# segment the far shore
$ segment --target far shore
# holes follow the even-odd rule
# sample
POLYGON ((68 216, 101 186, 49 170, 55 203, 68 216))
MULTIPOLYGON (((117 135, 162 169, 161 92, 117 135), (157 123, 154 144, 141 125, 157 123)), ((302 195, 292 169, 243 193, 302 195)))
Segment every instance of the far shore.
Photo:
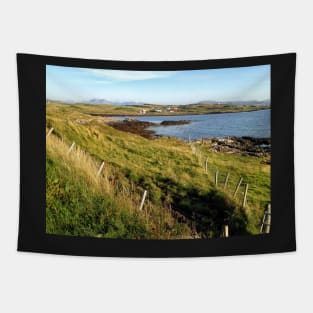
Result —
MULTIPOLYGON (((195 142, 203 144, 210 144, 212 151, 219 152, 234 153, 238 153, 244 155, 248 155, 258 157, 263 157, 269 154, 271 150, 271 138, 257 138, 245 136, 241 137, 229 136, 231 137, 220 138, 216 138, 212 137, 189 140, 190 143, 195 142)), ((169 137, 156 135, 155 131, 148 128, 154 126, 163 126, 156 123, 144 121, 140 121, 133 118, 118 121, 117 120, 107 123, 112 127, 121 131, 132 133, 139 135, 148 139, 155 139, 161 137, 169 137)), ((167 121, 170 123, 168 125, 174 124, 178 121, 167 121)), ((191 121, 183 120, 184 124, 191 121)))
POLYGON ((203 115, 231 113, 237 113, 258 111, 271 109, 271 105, 268 104, 264 105, 233 105, 211 104, 196 104, 176 106, 172 105, 167 106, 161 105, 146 105, 148 104, 140 105, 99 105, 93 104, 93 105, 81 103, 69 104, 47 101, 47 107, 60 106, 74 108, 79 112, 87 115, 99 117, 104 117, 108 118, 113 117, 140 117, 144 116, 148 117, 159 116, 159 117, 176 116, 203 115))
POLYGON ((99 113, 95 113, 91 112, 86 114, 93 116, 104 117, 135 117, 144 117, 142 116, 151 117, 158 116, 158 117, 179 116, 201 115, 217 114, 236 113, 252 112, 255 111, 269 110, 272 108, 268 107, 265 107, 267 108, 261 107, 263 108, 256 108, 244 110, 224 111, 204 112, 198 112, 200 113, 192 112, 193 113, 176 112, 165 114, 162 112, 164 114, 153 113, 155 114, 135 114, 131 113, 127 114, 122 113, 124 114, 99 113))

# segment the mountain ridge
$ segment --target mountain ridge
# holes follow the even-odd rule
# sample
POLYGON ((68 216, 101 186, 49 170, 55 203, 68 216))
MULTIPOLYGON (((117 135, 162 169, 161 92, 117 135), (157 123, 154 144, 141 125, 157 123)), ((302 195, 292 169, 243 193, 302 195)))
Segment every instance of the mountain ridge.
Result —
POLYGON ((85 101, 78 102, 72 101, 59 101, 48 99, 45 101, 50 102, 61 102, 67 104, 72 104, 79 103, 95 105, 107 104, 107 105, 134 106, 140 106, 147 105, 154 106, 152 105, 159 106, 184 106, 203 105, 207 104, 218 105, 242 106, 243 105, 271 105, 271 101, 269 99, 261 100, 247 100, 239 101, 241 100, 229 101, 204 100, 193 103, 176 105, 177 104, 163 104, 149 103, 133 101, 112 101, 102 98, 95 98, 85 101))

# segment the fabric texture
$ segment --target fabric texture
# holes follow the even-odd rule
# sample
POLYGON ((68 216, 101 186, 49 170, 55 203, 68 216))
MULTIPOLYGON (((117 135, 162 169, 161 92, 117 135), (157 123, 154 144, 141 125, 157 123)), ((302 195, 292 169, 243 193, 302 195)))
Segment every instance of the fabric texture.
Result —
POLYGON ((20 116, 20 160, 21 164, 20 207, 18 250, 24 251, 76 255, 128 257, 191 257, 286 252, 295 250, 294 168, 293 157, 294 90, 296 54, 289 54, 216 60, 143 62, 92 60, 21 54, 17 54, 20 116))

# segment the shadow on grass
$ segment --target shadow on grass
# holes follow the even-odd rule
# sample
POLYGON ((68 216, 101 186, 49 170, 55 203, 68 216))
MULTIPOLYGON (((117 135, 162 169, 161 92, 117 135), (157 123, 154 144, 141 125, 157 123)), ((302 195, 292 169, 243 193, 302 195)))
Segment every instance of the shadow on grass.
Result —
POLYGON ((215 189, 212 189, 205 194, 196 188, 192 187, 188 188, 168 178, 158 177, 158 184, 162 190, 168 201, 170 201, 172 209, 178 212, 188 219, 189 223, 202 238, 220 237, 222 226, 226 224, 229 225, 230 236, 237 235, 243 235, 248 234, 247 228, 248 224, 247 216, 243 209, 239 208, 235 204, 227 195, 215 189))

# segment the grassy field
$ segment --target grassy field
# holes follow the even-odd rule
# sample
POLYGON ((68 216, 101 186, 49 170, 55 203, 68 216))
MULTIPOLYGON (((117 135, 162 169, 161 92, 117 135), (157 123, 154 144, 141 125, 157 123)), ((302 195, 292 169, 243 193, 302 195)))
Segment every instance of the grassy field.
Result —
POLYGON ((108 115, 106 116, 117 115, 141 115, 140 111, 145 108, 146 112, 146 115, 179 115, 200 114, 241 112, 255 111, 258 110, 269 109, 269 106, 261 105, 248 105, 240 106, 212 104, 204 104, 182 105, 177 107, 173 106, 165 107, 161 105, 152 105, 148 104, 144 105, 110 105, 100 105, 72 104, 74 105, 65 104, 73 109, 82 113, 91 114, 108 115), (177 108, 177 112, 169 112, 175 108, 177 108), (162 110, 162 112, 156 112, 156 110, 162 110), (171 110, 167 110, 169 107, 171 110))
MULTIPOLYGON (((108 126, 103 118, 87 115, 95 106, 77 106, 54 104, 47 104, 46 117, 47 132, 52 126, 55 132, 47 138, 46 175, 46 211, 46 229, 47 233, 112 238, 152 239, 211 238, 220 236, 223 223, 229 225, 230 235, 257 234, 264 208, 270 197, 270 166, 264 163, 262 158, 212 152, 209 145, 191 144, 175 138, 161 138, 150 140, 137 135, 119 131, 108 126), (239 177, 243 177, 244 183, 249 183, 249 189, 246 209, 241 208, 243 185, 234 200, 232 195, 239 177), (143 210, 138 210, 143 190, 149 191, 143 210), (106 162, 101 176, 96 179, 96 172, 102 161, 106 162), (228 171, 230 175, 229 183, 225 191, 222 184, 228 171), (215 187, 214 176, 217 169, 219 173, 219 184, 215 187), (69 155, 68 149, 73 141, 77 145, 69 155), (208 174, 205 170, 205 161, 208 156, 208 174)), ((103 106, 102 112, 109 110, 103 106)))

